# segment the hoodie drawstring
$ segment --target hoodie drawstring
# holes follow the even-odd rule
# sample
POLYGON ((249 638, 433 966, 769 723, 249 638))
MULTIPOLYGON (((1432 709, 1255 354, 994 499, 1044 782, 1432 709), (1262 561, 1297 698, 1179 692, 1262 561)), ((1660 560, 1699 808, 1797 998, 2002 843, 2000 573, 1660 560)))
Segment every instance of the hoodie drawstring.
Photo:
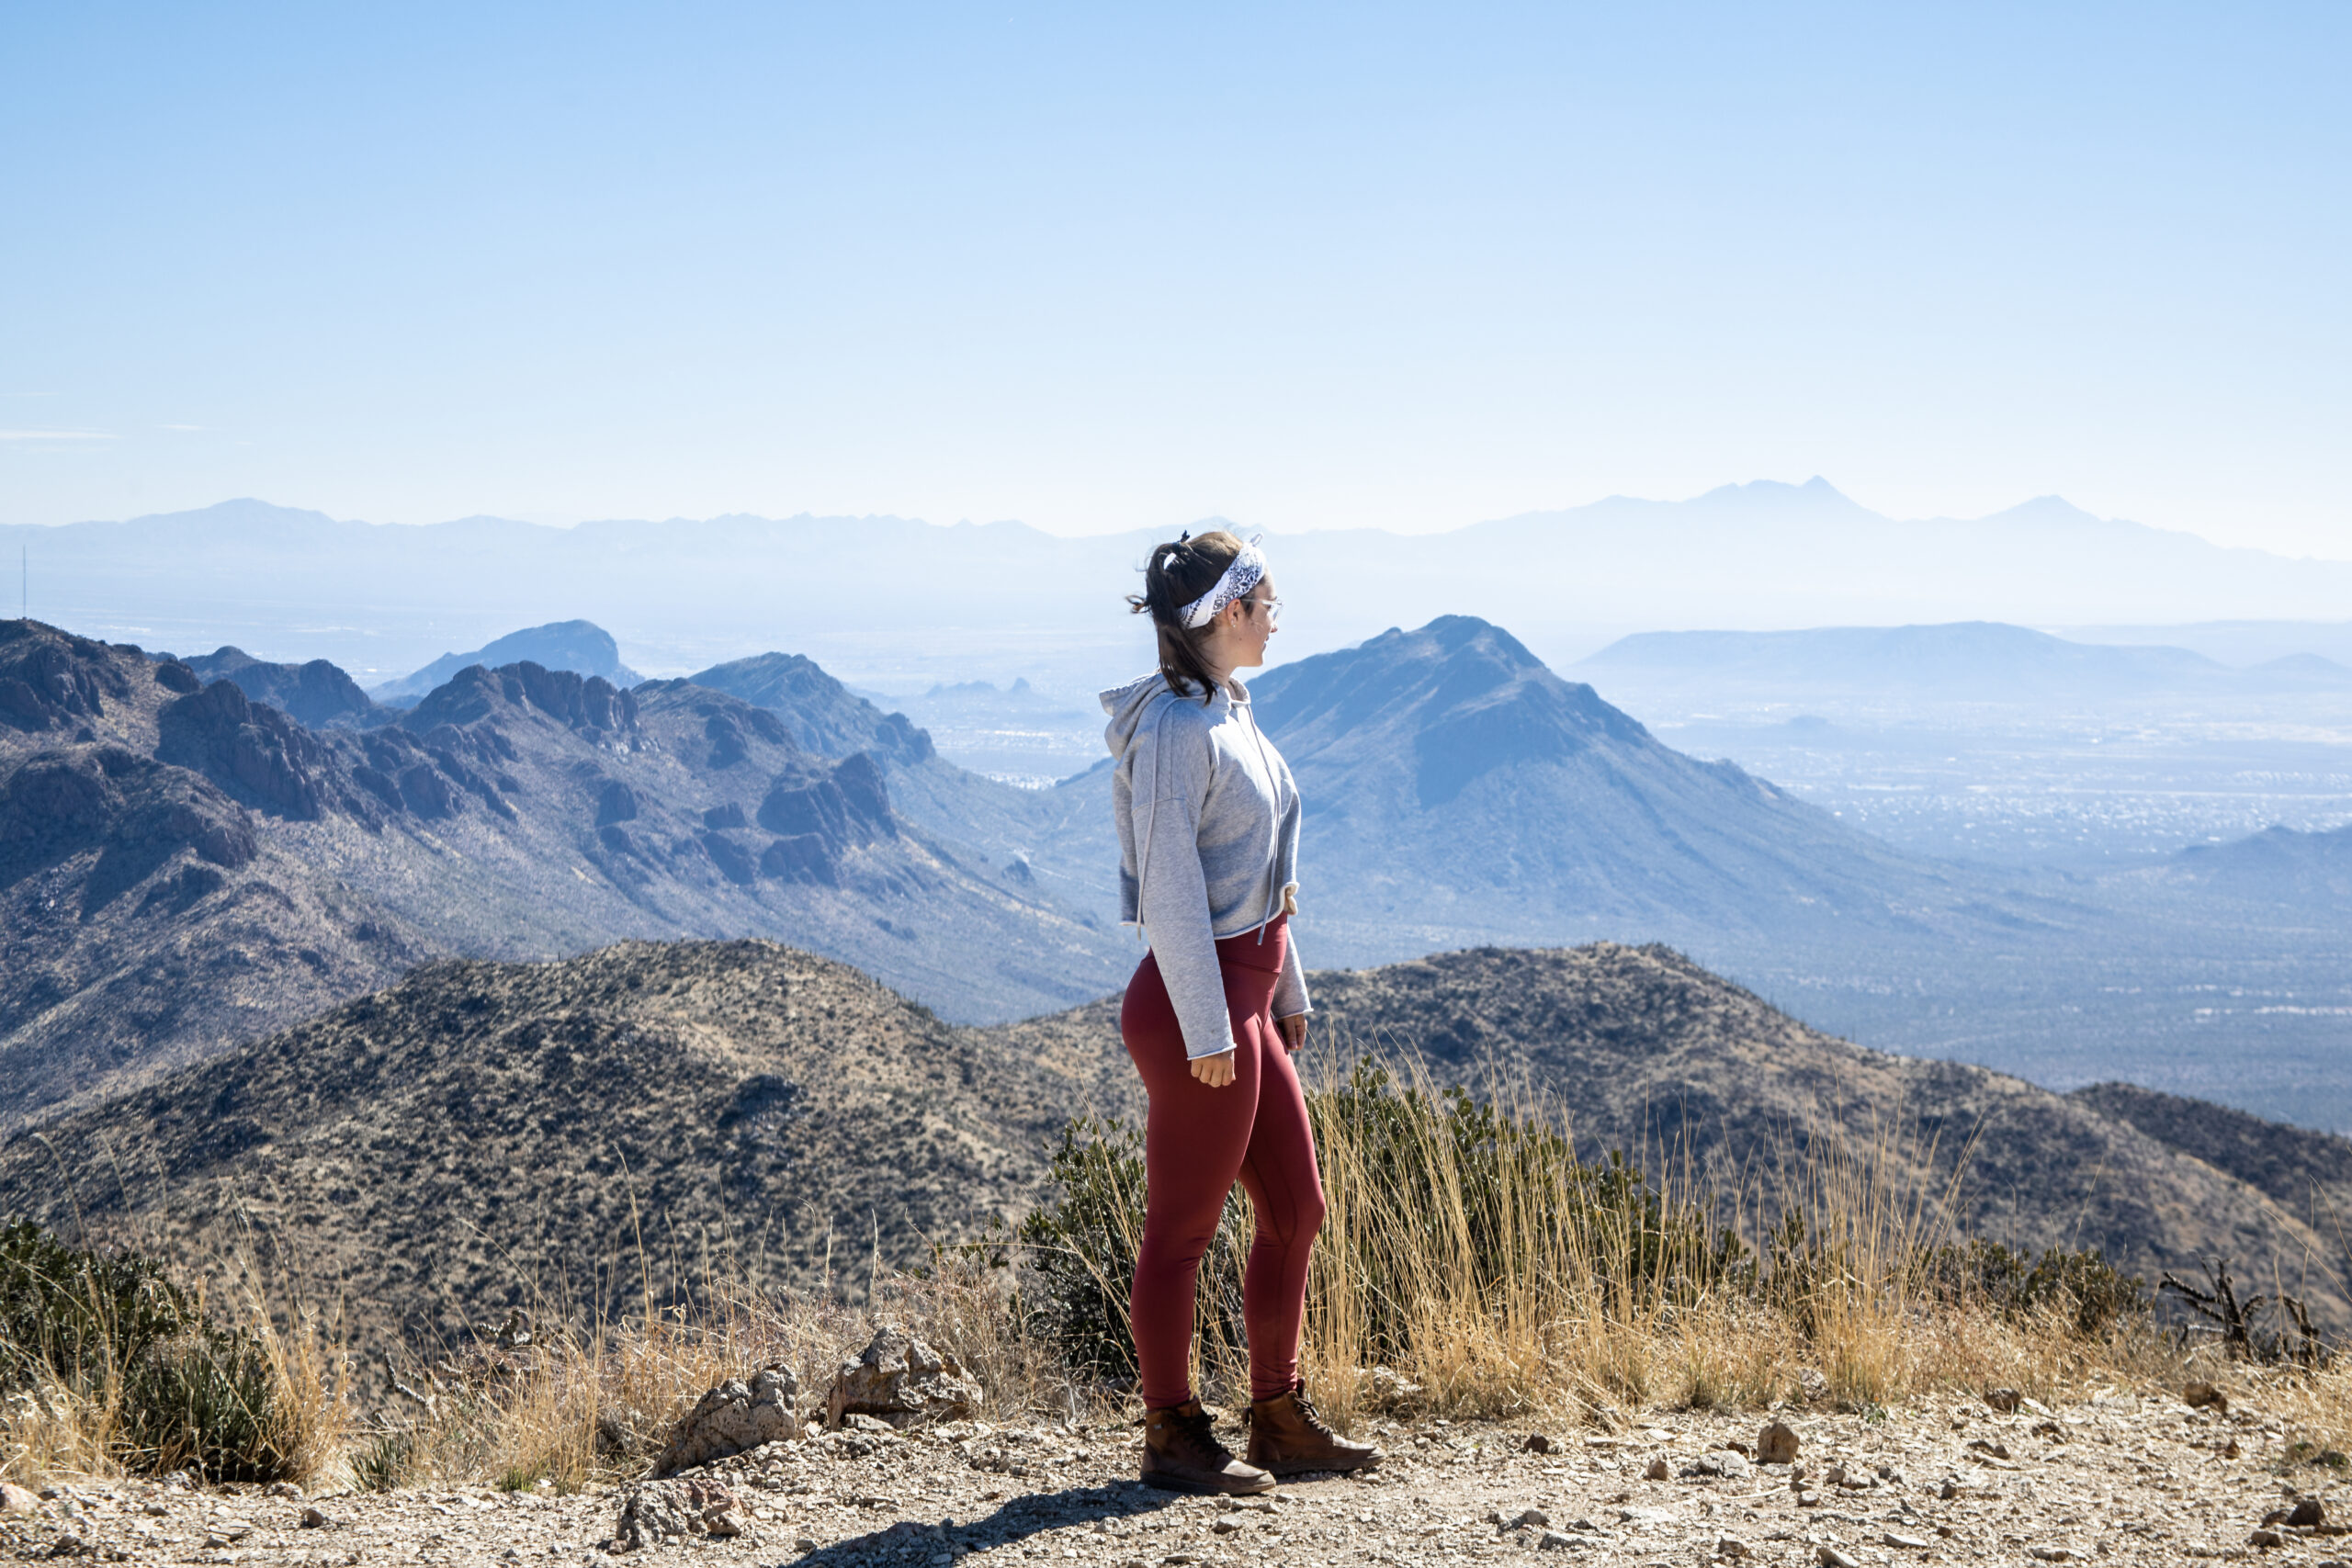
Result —
POLYGON ((1273 773, 1264 742, 1254 717, 1254 704, 1241 704, 1240 707, 1250 730, 1261 761, 1273 793, 1274 807, 1267 870, 1268 890, 1256 936, 1257 943, 1262 944, 1264 932, 1274 915, 1280 897, 1275 883, 1280 863, 1280 848, 1283 813, 1281 778, 1273 773))
POLYGON ((1148 941, 1143 919, 1145 877, 1148 870, 1148 852, 1157 801, 1157 762, 1160 741, 1160 731, 1168 710, 1165 703, 1155 703, 1153 735, 1151 781, 1147 801, 1147 813, 1144 836, 1137 849, 1136 899, 1136 928, 1139 941, 1148 941))

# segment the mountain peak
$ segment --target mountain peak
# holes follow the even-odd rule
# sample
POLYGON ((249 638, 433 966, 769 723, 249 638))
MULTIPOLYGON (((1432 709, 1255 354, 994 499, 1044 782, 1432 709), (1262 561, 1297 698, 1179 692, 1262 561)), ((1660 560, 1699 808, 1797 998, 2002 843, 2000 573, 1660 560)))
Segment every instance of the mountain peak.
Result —
POLYGON ((526 662, 582 676, 599 677, 624 690, 640 683, 640 676, 621 663, 616 640, 604 628, 588 620, 575 619, 541 625, 506 634, 469 653, 447 653, 410 675, 375 688, 372 695, 390 704, 419 699, 469 667, 478 665, 492 670, 526 662))
POLYGON ((1643 727, 1583 685, 1563 681, 1509 632, 1475 615, 1447 615, 1409 632, 1396 627, 1355 648, 1320 655, 1270 671, 1251 687, 1264 721, 1294 759, 1355 755, 1417 758, 1415 791, 1424 807, 1450 800, 1477 778, 1515 762, 1557 761, 1601 745, 1655 745, 1643 727))

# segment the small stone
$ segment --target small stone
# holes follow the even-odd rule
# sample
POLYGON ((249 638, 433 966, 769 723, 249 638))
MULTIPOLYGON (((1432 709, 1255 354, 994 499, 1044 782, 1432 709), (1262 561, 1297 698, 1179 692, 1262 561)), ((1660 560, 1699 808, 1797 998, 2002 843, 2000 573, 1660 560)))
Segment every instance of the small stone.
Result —
POLYGON ((300 1500, 305 1495, 301 1487, 291 1482, 281 1481, 271 1483, 267 1488, 266 1495, 270 1497, 300 1500))
POLYGON ((2256 1529, 2250 1534, 2247 1544, 2258 1548, 2277 1548, 2283 1545, 2285 1538, 2277 1530, 2266 1528, 2256 1529))
POLYGON ((2005 1414, 2014 1413, 2018 1407, 2021 1396, 2014 1388, 1997 1387, 1989 1390, 1984 1394, 1984 1403, 1996 1412, 2005 1414))
POLYGON ((2296 1502, 2284 1522, 2290 1527, 2298 1529, 2313 1529, 2323 1526, 2325 1522, 2324 1504, 2317 1496, 2305 1496, 2296 1502))
POLYGON ((1538 1550, 1550 1551, 1565 1549, 1577 1543, 1577 1538, 1555 1530, 1546 1529, 1539 1537, 1536 1543, 1538 1550))
POLYGON ((1542 1433, 1532 1433, 1525 1438, 1523 1446, 1525 1451, 1539 1454, 1550 1454, 1554 1449, 1553 1439, 1542 1433))
POLYGON ((1237 1532, 1243 1528, 1239 1521, 1227 1517, 1221 1517, 1214 1521, 1211 1528, 1214 1533, 1220 1535, 1229 1535, 1237 1532))
POLYGON ((0 1514, 33 1513, 39 1510, 40 1499, 33 1492, 14 1483, 0 1482, 0 1514))
POLYGON ((1816 1548, 1815 1561, 1820 1568, 1861 1568, 1859 1560, 1836 1547, 1824 1543, 1816 1548))
POLYGON ((328 1527, 332 1522, 329 1516, 316 1506, 309 1506, 303 1510, 300 1519, 300 1527, 306 1529, 319 1529, 328 1527))
POLYGON ((1664 1481, 1669 1479, 1670 1472, 1668 1462, 1663 1457, 1653 1458, 1643 1472, 1645 1479, 1655 1482, 1664 1481))
POLYGON ((2028 1554, 2033 1561, 2053 1562, 2067 1562, 2079 1560, 2080 1554, 2072 1548, 2064 1546, 2037 1546, 2029 1547, 2028 1554))
POLYGON ((1702 1472, 1735 1481, 1748 1479, 1752 1473, 1752 1468, 1746 1458, 1729 1449, 1703 1453, 1697 1463, 1702 1472))
POLYGON ((1783 1465, 1794 1463, 1801 1445, 1797 1435, 1786 1423, 1776 1420, 1766 1425, 1761 1430, 1757 1445, 1757 1457, 1759 1462, 1769 1465, 1783 1465))
POLYGON ((1818 1506, 1823 1499, 1819 1491, 1804 1490, 1797 1493, 1796 1503, 1799 1507, 1812 1507, 1818 1506))
POLYGON ((1882 1536, 1883 1544, 1895 1549, 1915 1551, 1927 1550, 1931 1543, 1924 1539, 1890 1531, 1882 1536))
POLYGON ((2191 1380, 2183 1386, 2182 1395, 2183 1401, 2192 1408, 2213 1408, 2222 1414, 2226 1414, 2229 1407, 2226 1396, 2211 1382, 2204 1380, 2191 1380))
POLYGON ((1713 1553, 1717 1558, 1727 1560, 1741 1560, 1750 1556, 1750 1548, 1739 1538, 1728 1535, 1718 1536, 1713 1545, 1713 1553))
POLYGON ((1498 1521, 1501 1529, 1506 1531, 1524 1528, 1541 1528, 1548 1526, 1550 1522, 1547 1515, 1540 1508, 1528 1507, 1513 1512, 1505 1513, 1498 1521))
POLYGON ((2241 1450, 2238 1442, 2233 1436, 2226 1443, 2221 1451, 2224 1458, 2235 1460, 2241 1456, 2241 1450))

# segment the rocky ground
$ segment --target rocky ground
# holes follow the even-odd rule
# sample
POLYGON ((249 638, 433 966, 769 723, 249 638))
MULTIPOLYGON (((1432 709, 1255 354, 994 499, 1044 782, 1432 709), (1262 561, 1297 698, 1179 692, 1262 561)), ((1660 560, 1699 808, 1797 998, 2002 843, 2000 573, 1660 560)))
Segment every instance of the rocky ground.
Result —
POLYGON ((1395 1420, 1374 1424, 1391 1458, 1376 1475, 1305 1480, 1238 1504, 1148 1492, 1136 1481, 1136 1424, 960 1422, 910 1435, 867 1427, 769 1445, 651 1487, 639 1513, 687 1528, 623 1553, 613 1543, 634 1487, 503 1493, 482 1487, 302 1495, 291 1489, 113 1482, 56 1484, 40 1497, 11 1488, 0 1539, 9 1555, 160 1563, 331 1564, 670 1562, 775 1564, 1085 1562, 1112 1564, 1436 1563, 1558 1551, 1562 1561, 1599 1565, 1895 1562, 2176 1564, 2197 1558, 2319 1564, 2352 1556, 2338 1537, 2338 1471, 2286 1465, 2281 1422, 2256 1409, 2194 1410, 2174 1399, 2109 1394, 2049 1413, 2028 1403, 2007 1415, 1972 1402, 1914 1405, 1872 1423, 1853 1416, 1781 1412, 1800 1445, 1794 1466, 1763 1465, 1738 1454, 1773 1416, 1665 1416, 1613 1434, 1544 1426, 1395 1420), (2264 1520, 2303 1499, 2318 1528, 2264 1520))

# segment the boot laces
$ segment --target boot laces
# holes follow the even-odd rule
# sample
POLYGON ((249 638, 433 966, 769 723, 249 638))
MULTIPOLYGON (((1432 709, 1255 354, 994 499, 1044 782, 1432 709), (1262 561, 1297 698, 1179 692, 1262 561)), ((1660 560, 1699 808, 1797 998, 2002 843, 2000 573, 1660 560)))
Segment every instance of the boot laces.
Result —
POLYGON ((1182 1448, 1196 1458, 1213 1458, 1220 1461, 1231 1456, 1213 1435, 1214 1419, 1206 1410, 1187 1411, 1177 1407, 1160 1413, 1170 1431, 1170 1448, 1182 1448))
POLYGON ((1324 1419, 1303 1387, 1293 1390, 1292 1398, 1303 1426, 1318 1436, 1329 1438, 1337 1435, 1324 1419))

